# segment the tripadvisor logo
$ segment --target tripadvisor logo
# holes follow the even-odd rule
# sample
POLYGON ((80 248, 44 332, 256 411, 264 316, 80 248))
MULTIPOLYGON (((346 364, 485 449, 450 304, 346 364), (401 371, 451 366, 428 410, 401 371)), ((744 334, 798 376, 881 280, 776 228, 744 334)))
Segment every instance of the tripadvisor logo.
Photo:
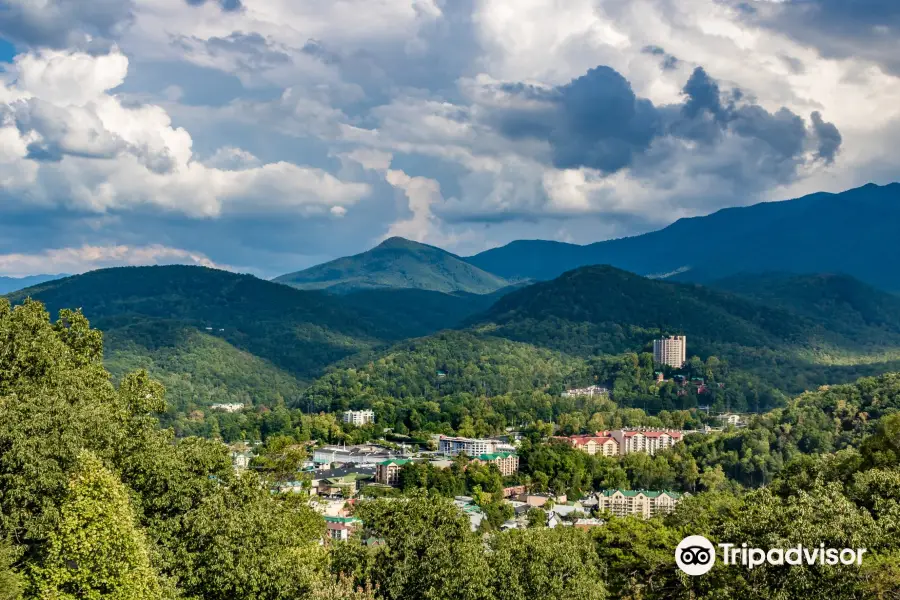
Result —
MULTIPOLYGON (((722 563, 728 566, 743 566, 750 570, 763 564, 776 565, 823 565, 834 566, 839 564, 846 565, 861 565, 866 549, 849 549, 825 548, 824 543, 811 548, 800 545, 786 549, 776 548, 766 550, 750 547, 746 544, 721 543, 717 545, 721 552, 722 563)), ((706 537, 694 535, 684 538, 678 545, 675 551, 676 564, 685 573, 692 576, 702 575, 711 570, 716 560, 716 548, 706 537)))

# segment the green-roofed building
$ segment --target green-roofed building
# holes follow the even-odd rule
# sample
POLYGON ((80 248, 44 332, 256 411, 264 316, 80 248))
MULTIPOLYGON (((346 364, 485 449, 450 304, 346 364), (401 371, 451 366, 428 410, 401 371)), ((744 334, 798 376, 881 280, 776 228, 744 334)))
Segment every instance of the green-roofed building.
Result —
POLYGON ((495 453, 481 454, 474 458, 473 462, 488 464, 493 464, 497 466, 503 476, 510 476, 518 471, 519 463, 519 458, 516 454, 508 452, 497 452, 495 453))

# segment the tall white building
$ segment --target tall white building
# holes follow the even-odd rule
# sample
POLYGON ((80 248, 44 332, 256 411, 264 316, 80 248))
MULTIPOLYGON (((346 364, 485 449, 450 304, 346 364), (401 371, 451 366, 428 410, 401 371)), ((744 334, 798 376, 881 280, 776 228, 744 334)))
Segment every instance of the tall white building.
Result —
POLYGON ((349 410, 343 413, 343 422, 352 424, 356 426, 360 426, 371 423, 374 423, 374 412, 371 410, 361 410, 357 411, 349 410))
POLYGON ((686 336, 671 336, 666 338, 654 340, 653 347, 654 361, 659 364, 664 364, 674 368, 681 368, 686 361, 686 336))
POLYGON ((497 452, 498 441, 490 439, 477 439, 458 437, 448 437, 442 436, 439 441, 439 452, 449 455, 455 456, 463 452, 470 457, 476 457, 482 454, 492 454, 497 452))

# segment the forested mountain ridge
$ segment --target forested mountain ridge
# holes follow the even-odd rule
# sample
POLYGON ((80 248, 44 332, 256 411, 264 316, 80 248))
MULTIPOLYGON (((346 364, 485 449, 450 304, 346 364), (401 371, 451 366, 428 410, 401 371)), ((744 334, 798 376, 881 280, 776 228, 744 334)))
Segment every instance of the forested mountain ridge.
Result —
POLYGON ((577 332, 566 333, 571 327, 559 329, 554 338, 542 338, 561 324, 586 324, 596 328, 595 351, 620 352, 642 339, 649 341, 645 332, 660 334, 688 334, 689 344, 701 352, 708 345, 731 344, 736 346, 778 348, 790 346, 815 351, 828 351, 900 348, 900 300, 847 277, 838 278, 823 276, 792 277, 776 286, 754 285, 755 278, 741 285, 738 293, 703 285, 678 283, 649 279, 608 266, 589 266, 570 271, 551 281, 537 283, 506 295, 484 313, 469 320, 475 326, 493 326, 492 333, 583 354, 586 349, 570 345, 580 336, 577 332), (845 295, 858 306, 855 313, 858 319, 868 318, 872 321, 864 331, 847 325, 847 314, 855 307, 823 296, 825 291, 841 287, 849 292, 845 295))
POLYGON ((294 399, 303 387, 303 382, 319 374, 325 365, 393 338, 389 324, 373 319, 321 292, 301 291, 253 277, 203 267, 181 266, 108 268, 50 282, 11 294, 8 298, 18 304, 28 296, 44 302, 52 315, 65 307, 78 307, 104 332, 107 364, 117 377, 134 368, 145 368, 168 385, 173 405, 179 409, 224 402, 253 400, 270 404, 294 399))
POLYGON ((341 258, 297 272, 277 277, 274 281, 302 289, 325 289, 331 292, 342 293, 355 290, 376 289, 421 289, 448 293, 463 292, 482 294, 490 293, 509 285, 505 279, 483 270, 442 249, 393 236, 366 252, 352 256, 341 258))
POLYGON ((22 289, 64 277, 67 275, 56 275, 42 274, 23 277, 10 277, 0 276, 0 295, 12 293, 22 289))
POLYGON ((473 265, 506 278, 552 279, 569 270, 588 265, 607 264, 642 275, 663 276, 681 271, 680 279, 700 282, 711 281, 740 273, 780 270, 795 273, 844 273, 887 291, 900 291, 900 272, 896 267, 900 259, 900 250, 894 242, 896 223, 900 222, 900 183, 883 186, 871 184, 837 194, 819 193, 796 199, 723 209, 708 216, 681 219, 664 229, 637 236, 594 243, 584 246, 537 240, 522 240, 466 258, 473 265))

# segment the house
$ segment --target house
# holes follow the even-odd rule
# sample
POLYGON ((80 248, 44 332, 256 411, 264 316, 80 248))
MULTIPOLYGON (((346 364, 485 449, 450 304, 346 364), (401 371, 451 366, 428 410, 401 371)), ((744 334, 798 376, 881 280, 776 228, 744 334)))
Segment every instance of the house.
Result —
POLYGON ((347 541, 349 538, 352 531, 352 528, 347 525, 340 523, 335 523, 326 521, 326 534, 329 539, 336 541, 347 541))
POLYGON ((399 474, 402 466, 413 461, 406 459, 392 459, 380 462, 376 466, 375 479, 376 483, 385 485, 396 486, 399 482, 399 474))
POLYGON ((599 519, 593 518, 580 518, 575 521, 574 527, 578 529, 588 530, 594 527, 605 525, 605 521, 599 519))
POLYGON ((524 494, 526 490, 524 484, 519 486, 514 486, 503 488, 503 497, 508 498, 522 494, 524 494))
POLYGON ((255 455, 251 451, 233 450, 230 452, 233 467, 237 471, 241 471, 247 469, 255 455))
POLYGON ((597 493, 598 509, 607 511, 619 517, 634 515, 647 518, 671 512, 682 498, 682 494, 666 491, 629 490, 612 489, 597 493))

